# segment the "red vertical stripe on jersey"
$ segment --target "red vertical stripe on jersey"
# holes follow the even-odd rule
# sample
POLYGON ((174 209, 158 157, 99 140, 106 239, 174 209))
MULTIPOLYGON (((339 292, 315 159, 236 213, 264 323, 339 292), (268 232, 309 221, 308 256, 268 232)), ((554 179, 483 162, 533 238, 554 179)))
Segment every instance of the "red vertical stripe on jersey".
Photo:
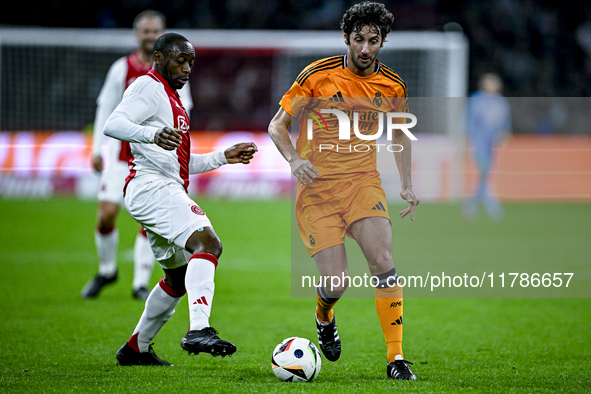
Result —
MULTIPOLYGON (((127 69, 127 73, 125 79, 125 89, 127 89, 137 78, 141 76, 146 75, 152 66, 151 62, 149 63, 143 63, 138 59, 137 51, 126 57, 127 69)), ((131 152, 129 142, 121 141, 120 148, 119 157, 118 157, 120 161, 125 161, 130 163, 133 158, 131 152)))
POLYGON ((128 176, 126 178, 123 190, 123 194, 125 197, 126 193, 126 189, 128 184, 131 179, 135 177, 136 173, 135 166, 133 162, 133 157, 131 157, 128 162, 128 164, 130 172, 128 176))
POLYGON ((183 180, 184 186, 185 191, 188 192, 189 180, 189 170, 188 170, 190 155, 190 140, 188 132, 182 134, 182 141, 181 145, 177 150, 178 160, 180 167, 180 176, 183 180), (186 146, 186 149, 180 149, 184 146, 186 146))
POLYGON ((169 98, 173 114, 174 128, 183 130, 181 145, 176 150, 180 167, 179 175, 183 181, 185 190, 188 191, 189 179, 189 168, 188 170, 190 155, 189 122, 189 118, 187 112, 183 106, 177 91, 171 88, 169 84, 154 70, 150 70, 148 74, 162 83, 169 98))

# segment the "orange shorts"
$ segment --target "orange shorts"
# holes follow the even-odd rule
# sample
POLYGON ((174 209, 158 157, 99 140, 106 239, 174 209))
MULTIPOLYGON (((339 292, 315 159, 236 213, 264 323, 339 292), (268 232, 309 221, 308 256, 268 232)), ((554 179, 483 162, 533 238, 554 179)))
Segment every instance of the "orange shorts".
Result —
POLYGON ((317 180, 308 185, 298 185, 298 190, 296 195, 295 210, 300 236, 306 248, 311 256, 320 251, 336 245, 343 244, 345 235, 352 237, 350 233, 350 225, 356 221, 369 217, 383 217, 390 220, 387 206, 385 193, 382 188, 379 172, 375 171, 343 179, 323 180, 317 180))

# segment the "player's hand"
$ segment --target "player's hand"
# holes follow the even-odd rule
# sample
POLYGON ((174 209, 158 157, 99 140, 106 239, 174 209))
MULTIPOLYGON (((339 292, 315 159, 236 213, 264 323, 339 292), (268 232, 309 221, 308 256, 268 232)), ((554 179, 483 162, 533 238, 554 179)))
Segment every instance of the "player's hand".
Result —
POLYGON ((420 201, 413 192, 412 187, 408 187, 403 189, 400 193, 400 195, 402 198, 410 203, 410 206, 399 213, 402 219, 403 218, 410 213, 410 217, 413 222, 414 220, 415 207, 419 205, 420 201))
POLYGON ((104 165, 103 160, 101 155, 96 155, 98 156, 93 156, 92 161, 92 166, 93 170, 100 173, 104 169, 104 165))
POLYGON ((319 172, 312 163, 308 160, 303 159, 299 157, 294 159, 290 163, 291 170, 293 174, 301 183, 305 185, 314 181, 316 177, 320 175, 319 172))
POLYGON ((236 144, 228 148, 224 151, 226 158, 229 164, 237 164, 235 163, 249 164, 252 159, 254 155, 258 150, 258 148, 255 144, 251 142, 243 143, 236 144))
POLYGON ((177 148, 181 145, 182 139, 181 135, 182 131, 179 129, 173 129, 168 127, 164 127, 156 132, 154 138, 154 143, 162 148, 166 150, 173 150, 177 148))

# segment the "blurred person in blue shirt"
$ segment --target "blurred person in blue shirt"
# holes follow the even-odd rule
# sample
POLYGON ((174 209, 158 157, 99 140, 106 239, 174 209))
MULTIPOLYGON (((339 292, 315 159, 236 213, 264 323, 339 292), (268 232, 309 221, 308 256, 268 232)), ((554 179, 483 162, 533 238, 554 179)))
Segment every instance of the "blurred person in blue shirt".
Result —
POLYGON ((492 73, 488 73, 481 76, 479 83, 479 90, 470 95, 468 100, 466 125, 470 144, 473 149, 473 156, 479 172, 478 185, 472 197, 468 198, 464 206, 464 214, 469 220, 475 216, 481 203, 489 216, 494 220, 499 220, 502 216, 502 208, 500 203, 489 184, 490 173, 493 165, 494 157, 494 149, 511 131, 511 110, 509 102, 501 93, 503 85, 502 81, 498 75, 492 73))

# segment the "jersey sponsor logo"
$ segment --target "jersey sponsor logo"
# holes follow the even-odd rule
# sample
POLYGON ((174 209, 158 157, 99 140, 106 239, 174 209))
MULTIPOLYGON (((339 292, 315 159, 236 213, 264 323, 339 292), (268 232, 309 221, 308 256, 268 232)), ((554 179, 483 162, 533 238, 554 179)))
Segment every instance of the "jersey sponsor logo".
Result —
POLYGON ((178 114, 177 119, 178 128, 184 132, 187 132, 189 129, 189 127, 185 116, 181 115, 179 115, 178 114))

